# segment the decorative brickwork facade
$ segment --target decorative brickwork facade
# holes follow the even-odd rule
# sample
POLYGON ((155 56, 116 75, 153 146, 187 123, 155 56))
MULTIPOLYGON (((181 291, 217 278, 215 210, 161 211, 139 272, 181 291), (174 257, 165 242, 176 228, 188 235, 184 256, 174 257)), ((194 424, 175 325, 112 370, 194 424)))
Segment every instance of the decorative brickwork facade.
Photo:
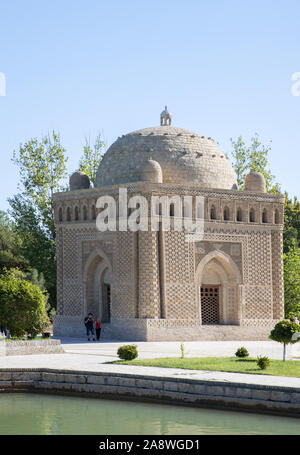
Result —
POLYGON ((84 336, 83 318, 90 311, 102 318, 104 338, 135 340, 173 340, 264 339, 277 321, 283 318, 283 291, 282 236, 284 199, 283 195, 258 192, 250 186, 255 184, 263 192, 263 183, 255 176, 248 180, 249 191, 238 191, 234 174, 229 162, 212 140, 188 131, 166 126, 134 132, 118 139, 107 152, 99 168, 96 187, 90 189, 80 173, 72 179, 72 191, 54 194, 54 205, 57 228, 57 311, 54 325, 55 335, 84 336), (202 196, 204 204, 204 233, 202 237, 185 231, 177 232, 171 224, 171 231, 163 231, 160 224, 158 231, 134 232, 101 232, 96 228, 97 200, 102 195, 112 195, 118 203, 119 187, 128 190, 128 197, 142 195, 149 201, 151 196, 191 196, 193 200, 192 219, 197 220, 196 197, 202 196), (159 164, 148 164, 143 171, 143 165, 150 156, 159 164))

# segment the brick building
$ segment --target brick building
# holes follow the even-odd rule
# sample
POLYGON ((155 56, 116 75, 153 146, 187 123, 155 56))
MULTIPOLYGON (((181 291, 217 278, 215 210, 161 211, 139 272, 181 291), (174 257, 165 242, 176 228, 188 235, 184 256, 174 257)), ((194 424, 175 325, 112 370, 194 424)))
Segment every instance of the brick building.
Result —
MULTIPOLYGON (((99 167, 95 187, 91 188, 88 176, 77 171, 70 177, 70 191, 54 194, 54 205, 57 233, 57 313, 54 323, 54 334, 75 336, 84 335, 83 317, 89 312, 100 316, 103 322, 105 338, 135 340, 202 340, 265 339, 277 321, 283 318, 282 234, 284 211, 284 195, 267 193, 264 178, 261 173, 251 172, 246 179, 244 192, 238 189, 235 175, 229 160, 212 139, 171 125, 170 113, 166 109, 162 114, 170 118, 167 122, 163 117, 161 126, 136 131, 118 138, 107 151, 99 167), (100 196, 110 195, 118 202, 120 188, 127 189, 128 197, 144 195, 151 208, 151 196, 191 196, 194 202, 197 196, 203 198, 204 235, 200 237, 183 231, 176 231, 172 223, 169 232, 160 227, 158 231, 134 232, 129 231, 101 232, 96 227, 97 201, 100 196)), ((198 217, 196 205, 193 201, 191 216, 193 220, 198 217)), ((174 222, 171 203, 168 209, 174 222)))

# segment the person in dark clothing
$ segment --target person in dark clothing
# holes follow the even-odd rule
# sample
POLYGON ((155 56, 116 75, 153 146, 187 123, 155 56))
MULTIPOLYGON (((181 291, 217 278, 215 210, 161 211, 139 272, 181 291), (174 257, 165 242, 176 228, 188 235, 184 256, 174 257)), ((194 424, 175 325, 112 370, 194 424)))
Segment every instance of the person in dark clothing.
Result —
POLYGON ((90 335, 92 335, 93 339, 94 342, 95 340, 95 334, 94 323, 93 314, 91 313, 89 313, 87 317, 84 319, 84 323, 86 328, 87 338, 88 336, 88 341, 90 341, 90 335))
POLYGON ((96 333, 96 337, 98 341, 100 340, 101 330, 101 321, 99 317, 96 317, 95 326, 96 333))

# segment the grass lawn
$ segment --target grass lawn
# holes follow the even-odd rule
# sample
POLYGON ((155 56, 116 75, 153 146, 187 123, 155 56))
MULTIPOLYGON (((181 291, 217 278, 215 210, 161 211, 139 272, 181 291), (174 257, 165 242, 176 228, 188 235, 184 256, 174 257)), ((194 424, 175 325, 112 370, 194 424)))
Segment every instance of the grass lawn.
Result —
POLYGON ((40 341, 49 340, 52 338, 42 338, 44 337, 37 335, 39 336, 37 336, 33 338, 19 337, 5 338, 6 343, 7 342, 24 341, 40 341))
POLYGON ((190 358, 187 357, 183 358, 163 358, 139 360, 136 359, 132 361, 118 361, 113 363, 140 366, 164 367, 171 368, 177 368, 199 370, 220 371, 241 373, 270 375, 296 377, 300 377, 300 361, 288 360, 284 362, 281 360, 275 360, 271 359, 269 368, 262 370, 256 364, 256 358, 242 358, 242 359, 235 357, 202 357, 190 358))

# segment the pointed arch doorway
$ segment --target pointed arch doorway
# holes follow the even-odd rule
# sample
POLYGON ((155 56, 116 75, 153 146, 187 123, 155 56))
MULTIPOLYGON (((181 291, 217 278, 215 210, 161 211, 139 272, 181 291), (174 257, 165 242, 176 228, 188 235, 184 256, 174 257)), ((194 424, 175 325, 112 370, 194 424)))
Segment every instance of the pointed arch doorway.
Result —
POLYGON ((85 314, 92 313, 95 317, 98 316, 101 320, 103 322, 109 323, 111 318, 111 297, 112 275, 110 263, 102 252, 98 252, 91 255, 86 265, 84 274, 85 278, 84 285, 85 283, 85 302, 84 306, 85 310, 85 314))
POLYGON ((208 254, 202 259, 197 268, 196 275, 196 279, 198 287, 199 313, 202 325, 239 325, 241 317, 240 313, 241 303, 241 278, 240 273, 236 265, 229 256, 224 253, 219 251, 215 251, 208 254))

